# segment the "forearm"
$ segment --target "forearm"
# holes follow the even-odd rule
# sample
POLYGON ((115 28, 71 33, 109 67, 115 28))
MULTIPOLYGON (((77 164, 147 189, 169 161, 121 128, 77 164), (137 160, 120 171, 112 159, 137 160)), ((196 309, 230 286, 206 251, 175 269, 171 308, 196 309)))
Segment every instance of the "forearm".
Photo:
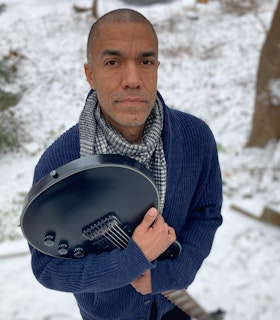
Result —
POLYGON ((114 289, 122 287, 128 284, 132 281, 147 269, 151 269, 155 266, 148 261, 132 239, 125 250, 120 250, 116 249, 109 253, 105 253, 98 255, 90 255, 78 260, 62 259, 50 257, 31 248, 32 256, 32 266, 34 274, 40 283, 46 287, 51 289, 68 292, 100 292, 114 289))

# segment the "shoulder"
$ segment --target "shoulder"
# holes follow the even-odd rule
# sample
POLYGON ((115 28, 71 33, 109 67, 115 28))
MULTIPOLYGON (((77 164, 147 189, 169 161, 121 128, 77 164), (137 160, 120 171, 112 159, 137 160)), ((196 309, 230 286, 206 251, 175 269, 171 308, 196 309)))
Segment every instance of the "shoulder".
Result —
POLYGON ((162 103, 163 107, 164 115, 164 124, 167 130, 171 127, 173 131, 174 130, 182 131, 182 133, 199 133, 209 135, 213 136, 212 135, 212 133, 208 125, 201 119, 191 114, 174 109, 169 108, 165 103, 163 98, 162 97, 158 91, 158 97, 162 103))
POLYGON ((72 127, 65 132, 52 144, 48 147, 42 155, 37 164, 35 170, 33 183, 35 183, 42 178, 52 170, 57 168, 67 163, 80 157, 79 127, 77 123, 76 125, 72 127))
POLYGON ((192 145, 197 143, 202 144, 209 145, 210 142, 215 143, 215 139, 211 130, 207 123, 201 119, 193 115, 177 110, 171 109, 164 105, 164 132, 165 138, 171 139, 175 139, 179 142, 184 143, 191 143, 192 145))

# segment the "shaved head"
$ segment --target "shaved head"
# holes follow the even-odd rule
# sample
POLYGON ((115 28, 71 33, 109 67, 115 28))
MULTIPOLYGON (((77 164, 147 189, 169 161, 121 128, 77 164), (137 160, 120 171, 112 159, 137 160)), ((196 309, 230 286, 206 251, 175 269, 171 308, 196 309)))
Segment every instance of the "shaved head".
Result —
POLYGON ((91 52, 94 45, 94 41, 97 39, 100 34, 100 26, 104 24, 112 24, 133 23, 137 23, 144 24, 150 27, 155 36, 155 40, 158 46, 158 38, 153 26, 149 20, 145 16, 134 10, 125 8, 121 9, 114 10, 104 15, 96 21, 95 21, 90 30, 88 38, 87 47, 87 59, 89 64, 91 60, 91 52))

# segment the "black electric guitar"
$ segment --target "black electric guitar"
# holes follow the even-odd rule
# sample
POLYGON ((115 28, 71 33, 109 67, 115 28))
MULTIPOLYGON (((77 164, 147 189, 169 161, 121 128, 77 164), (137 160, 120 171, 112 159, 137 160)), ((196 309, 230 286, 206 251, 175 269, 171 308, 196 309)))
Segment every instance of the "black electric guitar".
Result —
MULTIPOLYGON (((117 155, 95 155, 77 159, 51 172, 32 187, 25 201, 21 221, 21 227, 24 235, 32 246, 45 254, 56 257, 75 259, 93 253, 98 254, 105 251, 110 251, 116 248, 122 249, 126 247, 135 227, 140 223, 145 213, 152 207, 159 208, 159 193, 150 173, 143 165, 132 159, 117 155)), ((181 247, 179 242, 175 241, 158 259, 168 258, 172 259, 180 255, 181 247)))

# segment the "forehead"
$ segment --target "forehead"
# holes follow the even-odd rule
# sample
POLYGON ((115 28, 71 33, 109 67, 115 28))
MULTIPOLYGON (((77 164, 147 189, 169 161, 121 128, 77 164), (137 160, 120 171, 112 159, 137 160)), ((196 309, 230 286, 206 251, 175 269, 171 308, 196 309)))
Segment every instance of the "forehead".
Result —
POLYGON ((97 36, 93 39, 92 48, 91 50, 93 55, 103 52, 105 50, 129 50, 154 51, 157 56, 158 52, 158 45, 156 36, 154 32, 151 27, 147 24, 141 23, 129 23, 102 23, 99 27, 97 36))

